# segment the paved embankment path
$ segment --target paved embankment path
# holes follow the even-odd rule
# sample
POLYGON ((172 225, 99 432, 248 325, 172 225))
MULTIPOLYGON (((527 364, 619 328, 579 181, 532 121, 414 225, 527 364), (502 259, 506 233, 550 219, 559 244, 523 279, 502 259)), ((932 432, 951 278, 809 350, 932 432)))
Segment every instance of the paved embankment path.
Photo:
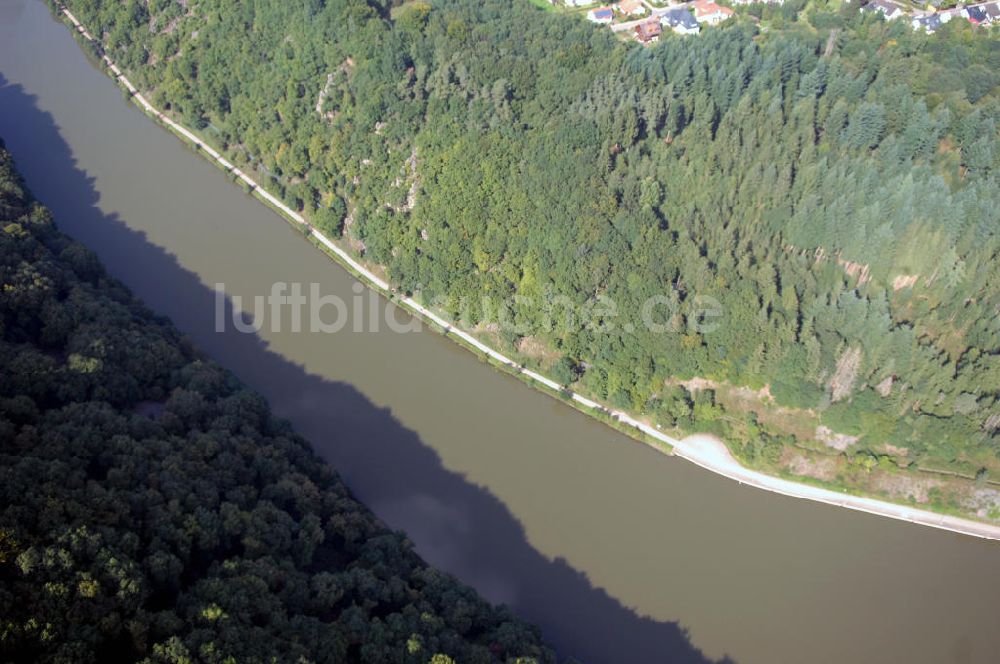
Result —
MULTIPOLYGON (((653 439, 672 446, 675 454, 711 471, 742 483, 788 496, 807 499, 984 538, 1000 540, 1000 526, 944 515, 869 498, 855 496, 775 477, 745 468, 738 463, 719 440, 709 436, 697 435, 678 440, 625 413, 608 408, 582 395, 570 393, 572 400, 587 410, 607 415, 653 439)), ((507 366, 536 383, 552 390, 566 392, 563 386, 536 372, 526 368, 453 325, 411 298, 399 298, 386 281, 377 276, 276 197, 259 186, 256 182, 192 132, 173 121, 151 105, 102 50, 102 58, 118 82, 127 89, 138 105, 165 125, 191 142, 225 169, 247 184, 255 194, 272 205, 294 222, 308 230, 311 235, 370 286, 423 318, 432 322, 485 355, 507 366)), ((62 12, 84 38, 93 42, 93 38, 70 11, 63 7, 62 12)))

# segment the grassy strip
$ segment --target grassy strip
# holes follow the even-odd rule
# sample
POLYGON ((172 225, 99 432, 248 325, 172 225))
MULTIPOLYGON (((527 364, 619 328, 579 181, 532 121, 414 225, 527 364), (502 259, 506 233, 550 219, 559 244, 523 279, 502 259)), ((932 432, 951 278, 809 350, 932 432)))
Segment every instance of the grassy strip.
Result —
POLYGON ((530 3, 535 6, 544 11, 557 11, 557 7, 553 4, 546 0, 529 0, 530 3))

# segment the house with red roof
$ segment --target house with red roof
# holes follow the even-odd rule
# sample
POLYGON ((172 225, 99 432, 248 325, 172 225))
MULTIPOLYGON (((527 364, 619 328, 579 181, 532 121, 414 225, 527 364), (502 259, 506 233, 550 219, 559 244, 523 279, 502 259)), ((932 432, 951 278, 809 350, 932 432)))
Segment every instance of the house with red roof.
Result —
POLYGON ((695 19, 700 23, 706 23, 710 25, 715 25, 727 19, 736 13, 732 9, 717 4, 711 0, 697 0, 693 5, 695 19))
POLYGON ((662 26, 660 20, 654 17, 639 24, 635 29, 636 39, 643 44, 650 44, 657 41, 662 33, 662 26))
POLYGON ((641 0, 621 0, 615 7, 623 14, 640 16, 646 14, 646 7, 641 0))

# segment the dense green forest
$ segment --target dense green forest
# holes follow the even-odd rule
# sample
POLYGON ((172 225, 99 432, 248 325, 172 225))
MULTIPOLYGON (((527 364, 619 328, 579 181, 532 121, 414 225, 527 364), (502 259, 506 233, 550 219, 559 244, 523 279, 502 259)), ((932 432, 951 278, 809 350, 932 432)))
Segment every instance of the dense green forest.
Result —
POLYGON ((651 49, 623 41, 577 16, 546 13, 525 1, 229 0, 73 0, 67 4, 157 103, 262 176, 275 191, 369 260, 385 266, 392 281, 508 349, 536 349, 531 361, 577 389, 671 427, 721 432, 748 464, 777 464, 791 442, 810 445, 810 432, 782 424, 775 411, 856 439, 848 453, 902 468, 925 464, 984 478, 1000 465, 1000 342, 997 261, 1000 38, 958 20, 930 36, 858 11, 858 4, 790 1, 781 7, 755 8, 760 26, 744 16, 690 39, 667 35, 651 49), (761 403, 740 411, 716 396, 722 385, 760 392, 761 403), (651 298, 659 298, 653 321, 669 329, 651 330, 640 315, 651 298), (697 392, 680 385, 695 377, 715 387, 697 392), (706 328, 704 301, 721 314, 706 328))
POLYGON ((536 630, 420 560, 404 536, 386 529, 288 426, 271 415, 265 402, 224 370, 192 351, 169 322, 153 315, 104 272, 92 252, 57 231, 47 210, 31 199, 0 142, 0 564, 0 662, 90 662, 382 662, 386 663, 555 662, 536 630))

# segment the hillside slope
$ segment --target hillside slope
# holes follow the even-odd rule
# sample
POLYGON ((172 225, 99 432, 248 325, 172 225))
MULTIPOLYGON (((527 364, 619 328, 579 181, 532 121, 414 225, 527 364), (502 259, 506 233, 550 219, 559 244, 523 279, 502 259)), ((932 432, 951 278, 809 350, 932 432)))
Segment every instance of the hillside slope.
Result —
POLYGON ((719 433, 749 466, 999 520, 1000 493, 988 483, 1000 470, 1000 333, 993 323, 998 305, 998 82, 1000 38, 957 21, 930 36, 859 13, 854 3, 766 8, 766 33, 741 19, 692 39, 666 38, 651 49, 625 43, 578 17, 539 12, 527 2, 448 0, 403 3, 354 0, 128 2, 74 0, 67 4, 154 102, 197 131, 366 260, 384 267, 393 283, 574 389, 671 429, 719 433))

